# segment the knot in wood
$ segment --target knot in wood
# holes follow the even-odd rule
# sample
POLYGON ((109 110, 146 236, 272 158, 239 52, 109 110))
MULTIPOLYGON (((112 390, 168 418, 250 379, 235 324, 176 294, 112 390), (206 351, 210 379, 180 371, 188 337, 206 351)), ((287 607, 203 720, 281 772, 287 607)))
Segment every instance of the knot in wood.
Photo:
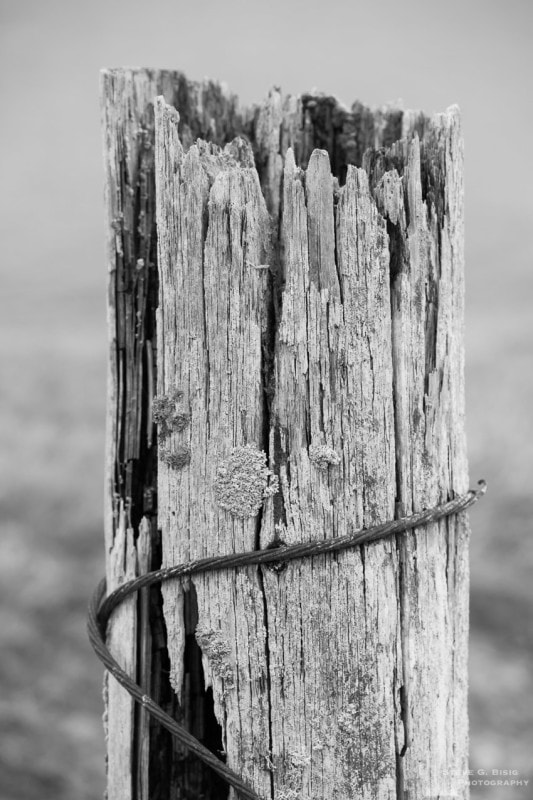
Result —
POLYGON ((230 456, 218 466, 215 487, 216 500, 219 506, 233 515, 242 518, 252 517, 257 515, 265 499, 279 491, 279 480, 266 465, 266 453, 252 445, 247 445, 235 448, 230 456))

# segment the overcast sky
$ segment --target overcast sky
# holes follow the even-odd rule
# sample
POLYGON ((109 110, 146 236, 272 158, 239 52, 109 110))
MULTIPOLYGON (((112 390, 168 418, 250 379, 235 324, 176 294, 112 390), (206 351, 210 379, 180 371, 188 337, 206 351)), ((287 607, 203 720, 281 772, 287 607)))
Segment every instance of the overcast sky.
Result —
POLYGON ((362 2, 271 0, 260 3, 249 0, 189 2, 114 0, 1 0, 1 40, 0 44, 2 113, 1 265, 4 287, 30 282, 37 290, 62 283, 67 289, 100 289, 105 285, 103 182, 98 96, 99 68, 106 66, 145 66, 177 68, 196 80, 206 76, 226 81, 245 103, 261 99, 273 84, 295 93, 314 88, 336 95, 347 104, 357 99, 371 105, 402 99, 405 107, 434 112, 457 102, 462 109, 466 144, 468 301, 498 304, 520 302, 532 285, 530 226, 533 222, 531 133, 533 126, 531 97, 533 4, 528 0, 366 1, 362 2))

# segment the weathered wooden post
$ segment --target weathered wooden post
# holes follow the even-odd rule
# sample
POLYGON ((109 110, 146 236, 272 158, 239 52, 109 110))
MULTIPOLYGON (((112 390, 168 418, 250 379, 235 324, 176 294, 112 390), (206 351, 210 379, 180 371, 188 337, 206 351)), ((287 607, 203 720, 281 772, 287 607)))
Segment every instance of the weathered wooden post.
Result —
MULTIPOLYGON (((134 574, 199 558, 337 536, 440 504, 467 489, 463 384, 463 263, 462 148, 458 110, 431 118, 397 110, 344 109, 333 98, 308 95, 284 98, 275 90, 260 108, 244 111, 215 84, 193 85, 178 73, 136 70, 104 72, 103 93, 109 221, 110 353, 107 500, 108 589, 134 574)), ((467 732, 468 524, 465 512, 378 543, 271 567, 256 565, 173 581, 126 601, 110 622, 108 637, 115 655, 151 696, 248 782, 261 797, 276 800, 467 797, 467 732)), ((130 697, 110 677, 107 692, 108 798, 224 798, 225 786, 132 705, 130 697)))

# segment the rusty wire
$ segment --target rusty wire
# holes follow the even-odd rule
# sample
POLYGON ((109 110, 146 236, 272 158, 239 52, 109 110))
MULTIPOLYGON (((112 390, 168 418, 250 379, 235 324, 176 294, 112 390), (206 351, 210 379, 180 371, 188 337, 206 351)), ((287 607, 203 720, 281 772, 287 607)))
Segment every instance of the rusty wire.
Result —
POLYGON ((252 565, 284 563, 296 559, 345 550, 357 546, 374 542, 394 534, 405 533, 421 526, 432 523, 465 510, 479 500, 486 493, 486 483, 481 479, 477 489, 471 489, 466 493, 443 504, 410 516, 365 529, 340 537, 220 556, 209 557, 147 573, 124 583, 106 597, 106 579, 101 580, 89 603, 87 628, 90 641, 98 657, 113 676, 139 704, 183 745, 233 787, 244 800, 262 800, 258 794, 243 781, 241 777, 218 758, 147 695, 123 669, 113 657, 106 644, 106 628, 112 612, 128 597, 142 589, 162 582, 204 572, 210 572, 252 565))

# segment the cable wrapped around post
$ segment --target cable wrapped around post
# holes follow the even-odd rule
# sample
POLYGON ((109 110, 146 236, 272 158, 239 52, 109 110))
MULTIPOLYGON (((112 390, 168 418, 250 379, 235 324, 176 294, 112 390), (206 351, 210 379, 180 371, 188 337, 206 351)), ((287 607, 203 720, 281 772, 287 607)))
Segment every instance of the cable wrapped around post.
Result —
POLYGON ((274 564, 331 552, 336 552, 377 541, 391 535, 405 533, 425 525, 466 510, 481 498, 486 492, 486 482, 481 480, 478 487, 446 503, 401 519, 395 520, 342 537, 303 543, 202 559, 148 573, 123 584, 106 597, 106 580, 102 580, 91 598, 88 613, 88 636, 95 653, 112 675, 146 711, 204 763, 212 769, 239 793, 240 797, 246 800, 263 800, 253 790, 242 781, 238 774, 228 767, 184 728, 167 714, 132 680, 113 657, 106 645, 106 627, 113 610, 128 597, 142 589, 158 583, 199 573, 228 569, 234 569, 248 565, 274 564))

